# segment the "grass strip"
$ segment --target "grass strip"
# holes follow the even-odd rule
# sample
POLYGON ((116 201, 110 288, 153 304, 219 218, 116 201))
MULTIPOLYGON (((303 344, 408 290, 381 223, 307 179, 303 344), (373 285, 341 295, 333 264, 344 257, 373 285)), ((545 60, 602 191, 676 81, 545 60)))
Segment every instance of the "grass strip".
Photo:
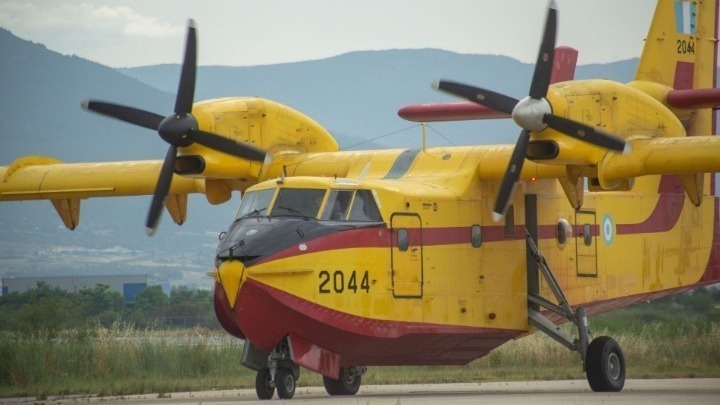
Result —
MULTIPOLYGON (((65 331, 55 334, 39 332, 29 335, 6 332, 0 333, 0 397, 36 397, 42 399, 48 396, 81 394, 106 396, 193 391, 254 387, 255 372, 240 365, 242 342, 217 331, 194 329, 178 331, 140 330, 127 325, 116 324, 109 328, 100 327, 65 331)), ((628 378, 720 377, 720 346, 716 343, 720 332, 720 323, 688 320, 601 324, 593 336, 611 335, 621 344, 626 358, 628 378)), ((544 335, 537 333, 528 337, 509 342, 483 358, 464 366, 370 367, 363 380, 364 384, 426 383, 569 379, 585 379, 579 357, 544 335)), ((300 386, 322 386, 321 376, 304 370, 298 382, 300 386)))

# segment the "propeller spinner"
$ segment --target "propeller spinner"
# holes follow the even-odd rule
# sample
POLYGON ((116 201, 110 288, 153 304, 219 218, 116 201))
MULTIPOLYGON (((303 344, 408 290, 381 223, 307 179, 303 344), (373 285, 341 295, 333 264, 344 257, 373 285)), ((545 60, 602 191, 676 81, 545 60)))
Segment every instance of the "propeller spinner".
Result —
POLYGON ((152 235, 155 231, 162 212, 162 208, 169 191, 174 171, 178 148, 197 143, 218 151, 253 161, 264 161, 266 152, 258 148, 231 140, 225 137, 198 129, 198 123, 191 113, 193 104, 197 65, 197 51, 196 28, 193 20, 189 20, 187 34, 186 45, 174 112, 166 117, 147 111, 108 102, 89 100, 82 103, 84 109, 149 129, 156 130, 162 139, 170 145, 163 163, 150 207, 146 223, 148 235, 152 235))
POLYGON ((521 132, 512 154, 493 209, 493 218, 496 222, 503 219, 511 199, 514 187, 519 178, 527 151, 531 132, 541 131, 548 127, 585 142, 604 148, 617 151, 624 151, 627 145, 623 139, 569 119, 552 114, 552 107, 546 98, 552 71, 556 36, 557 14, 555 2, 551 1, 548 11, 541 45, 534 72, 528 97, 521 100, 485 89, 450 81, 440 81, 434 85, 437 89, 466 99, 470 101, 511 115, 516 124, 522 128, 521 132))

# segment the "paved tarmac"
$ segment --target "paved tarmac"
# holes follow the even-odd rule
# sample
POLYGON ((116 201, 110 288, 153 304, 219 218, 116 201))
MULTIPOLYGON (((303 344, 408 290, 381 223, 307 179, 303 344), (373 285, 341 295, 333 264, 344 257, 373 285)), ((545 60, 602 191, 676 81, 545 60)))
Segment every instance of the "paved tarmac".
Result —
POLYGON ((357 395, 350 397, 329 397, 322 387, 299 387, 293 400, 280 400, 275 397, 269 401, 261 401, 256 398, 254 389, 249 389, 184 393, 171 393, 159 398, 158 394, 117 397, 94 397, 80 396, 69 398, 50 398, 44 401, 36 401, 32 398, 0 399, 0 403, 17 402, 54 404, 91 403, 113 404, 117 403, 128 404, 231 404, 244 403, 291 404, 295 405, 306 404, 385 404, 390 405, 413 404, 514 404, 522 403, 543 404, 698 404, 720 404, 720 379, 678 379, 656 380, 627 380, 624 390, 619 393, 593 393, 585 380, 513 382, 397 385, 363 385, 357 395))

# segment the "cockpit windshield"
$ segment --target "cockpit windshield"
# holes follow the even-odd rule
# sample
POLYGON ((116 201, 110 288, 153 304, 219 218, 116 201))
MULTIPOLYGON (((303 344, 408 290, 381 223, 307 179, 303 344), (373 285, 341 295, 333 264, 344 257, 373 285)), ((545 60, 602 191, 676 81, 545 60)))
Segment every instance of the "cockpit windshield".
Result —
POLYGON ((309 189, 281 187, 278 191, 274 203, 270 206, 275 194, 276 188, 245 192, 235 220, 260 216, 264 217, 299 216, 309 218, 318 218, 324 221, 382 222, 383 221, 372 191, 368 190, 336 189, 309 189))
POLYGON ((326 192, 326 189, 309 189, 281 188, 269 216, 299 215, 304 217, 317 218, 318 213, 326 192))
POLYGON ((276 189, 272 188, 263 190, 251 191, 246 192, 243 196, 242 201, 235 218, 237 220, 245 217, 258 216, 263 216, 267 215, 267 211, 276 189))

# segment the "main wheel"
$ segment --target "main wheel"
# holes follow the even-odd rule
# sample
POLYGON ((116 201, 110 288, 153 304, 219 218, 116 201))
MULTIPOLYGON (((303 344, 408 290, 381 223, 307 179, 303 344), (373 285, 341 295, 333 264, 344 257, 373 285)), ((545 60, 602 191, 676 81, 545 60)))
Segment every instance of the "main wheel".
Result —
POLYGON ((613 339, 607 336, 602 336, 593 340, 588 347, 586 354, 586 375, 591 389, 596 392, 616 392, 621 391, 624 386, 625 378, 625 363, 622 351, 618 343, 613 339))
POLYGON ((290 399, 294 396, 296 385, 296 381, 295 376, 292 370, 288 368, 280 368, 277 372, 275 378, 276 386, 279 398, 282 399, 290 399))
POLYGON ((255 383, 256 393, 259 399, 264 400, 268 400, 272 398, 274 394, 275 388, 271 378, 270 371, 268 368, 262 368, 257 372, 256 379, 255 383))
POLYGON ((361 375, 350 373, 349 369, 342 367, 340 371, 338 380, 336 380, 323 376, 323 382, 327 393, 332 396, 337 396, 341 395, 348 396, 355 395, 358 391, 361 384, 361 375))

